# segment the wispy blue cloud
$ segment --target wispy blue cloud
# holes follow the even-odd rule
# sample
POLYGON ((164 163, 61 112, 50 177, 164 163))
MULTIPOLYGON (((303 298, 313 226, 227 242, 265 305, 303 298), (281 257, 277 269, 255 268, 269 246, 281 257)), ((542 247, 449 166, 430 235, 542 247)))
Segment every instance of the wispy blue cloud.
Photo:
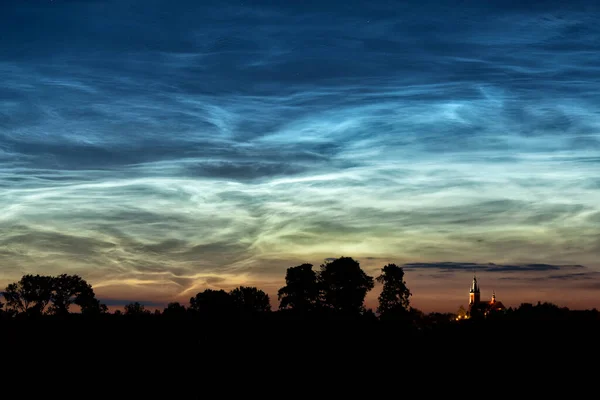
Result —
POLYGON ((455 2, 411 2, 401 5, 384 2, 323 2, 299 5, 253 2, 252 6, 237 2, 83 1, 3 2, 0 12, 0 82, 0 262, 7 281, 26 271, 77 271, 115 298, 129 298, 126 288, 157 290, 161 299, 187 295, 200 287, 253 282, 276 285, 293 261, 318 263, 335 252, 361 258, 378 257, 428 263, 438 260, 471 260, 476 263, 520 264, 582 264, 592 270, 600 269, 596 259, 600 196, 598 190, 600 137, 598 44, 600 40, 597 6, 590 1, 522 7, 494 2, 458 7, 455 2))

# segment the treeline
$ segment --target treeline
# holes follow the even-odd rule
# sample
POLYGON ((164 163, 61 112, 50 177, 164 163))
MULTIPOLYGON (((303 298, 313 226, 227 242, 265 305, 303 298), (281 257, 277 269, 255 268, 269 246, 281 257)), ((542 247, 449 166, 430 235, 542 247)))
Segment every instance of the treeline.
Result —
MULTIPOLYGON (((365 273, 358 262, 350 257, 341 257, 322 264, 317 272, 310 263, 286 269, 285 285, 278 290, 279 310, 300 315, 319 314, 346 316, 375 316, 374 312, 365 308, 364 299, 377 281, 383 284, 377 312, 383 319, 406 314, 411 310, 409 298, 411 294, 405 283, 403 269, 395 264, 388 264, 381 269, 381 274, 374 278, 365 273)), ((6 304, 0 303, 0 308, 7 317, 37 317, 45 315, 64 316, 71 313, 73 306, 83 315, 97 316, 108 313, 108 307, 97 299, 92 286, 79 276, 73 275, 46 276, 29 274, 24 276, 17 282, 9 284, 2 293, 6 304)), ((175 302, 169 303, 161 313, 158 309, 153 313, 138 302, 127 304, 124 309, 115 311, 113 315, 139 316, 152 314, 173 317, 188 315, 216 318, 226 318, 238 316, 256 316, 273 311, 269 295, 256 287, 240 286, 230 291, 207 289, 190 298, 188 306, 175 302)))
MULTIPOLYGON (((93 318, 159 318, 163 320, 267 320, 334 320, 391 321, 418 331, 452 324, 456 326, 456 315, 452 313, 432 313, 426 314, 410 305, 411 293, 404 278, 404 269, 394 264, 388 264, 381 268, 379 275, 374 278, 361 269, 359 262, 350 257, 341 257, 324 263, 315 271, 312 264, 304 264, 286 269, 285 285, 278 290, 279 309, 273 312, 269 295, 259 288, 248 286, 240 286, 230 291, 207 289, 190 298, 187 305, 176 302, 169 303, 163 310, 150 311, 140 302, 129 303, 122 309, 109 314, 108 307, 97 299, 92 286, 79 276, 63 274, 58 276, 25 275, 18 282, 10 283, 2 294, 4 302, 0 301, 0 315, 5 319, 31 319, 64 317, 75 315, 93 318), (382 285, 376 310, 367 309, 363 303, 367 294, 373 288, 376 281, 382 285)), ((535 305, 525 303, 517 307, 491 313, 484 318, 489 321, 543 320, 562 321, 600 321, 600 315, 596 309, 575 311, 546 302, 535 305)), ((460 323, 477 323, 477 317, 460 323)))

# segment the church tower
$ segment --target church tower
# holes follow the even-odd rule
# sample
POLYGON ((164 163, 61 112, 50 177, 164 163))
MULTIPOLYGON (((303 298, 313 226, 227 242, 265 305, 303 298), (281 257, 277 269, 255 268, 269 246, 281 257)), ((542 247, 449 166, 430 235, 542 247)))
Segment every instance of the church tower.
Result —
POLYGON ((476 276, 474 275, 472 284, 471 288, 469 292, 469 306, 480 303, 480 290, 477 281, 476 276))

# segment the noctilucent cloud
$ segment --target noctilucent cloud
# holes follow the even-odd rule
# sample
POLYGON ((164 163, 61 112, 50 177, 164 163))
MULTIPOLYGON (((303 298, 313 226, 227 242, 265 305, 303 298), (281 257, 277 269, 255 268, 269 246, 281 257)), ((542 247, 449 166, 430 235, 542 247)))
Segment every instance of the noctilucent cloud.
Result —
MULTIPOLYGON (((413 305, 425 311, 454 311, 467 302, 471 276, 476 270, 484 297, 495 293, 507 306, 542 300, 576 308, 600 307, 600 23, 598 2, 427 1, 327 1, 8 0, 0 2, 0 282, 2 287, 25 273, 77 273, 92 283, 99 296, 115 306, 132 300, 158 305, 177 300, 185 302, 199 290, 254 285, 268 291, 274 304, 287 268, 309 261, 317 268, 327 257, 352 256, 373 276, 389 261, 404 266, 413 305)), ((368 306, 375 307, 378 287, 369 295, 368 306)))

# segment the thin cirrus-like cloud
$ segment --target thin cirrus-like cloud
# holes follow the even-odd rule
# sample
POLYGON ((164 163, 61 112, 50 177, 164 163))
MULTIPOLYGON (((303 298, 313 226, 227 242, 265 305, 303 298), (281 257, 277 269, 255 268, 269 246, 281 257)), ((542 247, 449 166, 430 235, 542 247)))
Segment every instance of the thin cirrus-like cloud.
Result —
POLYGON ((578 272, 587 268, 582 265, 563 265, 541 264, 520 264, 507 265, 491 263, 484 264, 467 262, 439 262, 437 263, 407 263, 402 266, 407 270, 432 269, 451 272, 454 271, 467 271, 475 273, 479 272, 490 273, 534 272, 539 272, 543 273, 551 271, 561 271, 563 272, 576 271, 569 274, 559 275, 550 275, 549 278, 558 279, 562 279, 566 277, 581 277, 588 272, 578 272))
POLYGON ((226 2, 179 2, 166 8, 161 1, 145 1, 132 8, 120 2, 67 2, 6 4, 0 19, 5 32, 0 48, 6 56, 0 64, 3 88, 0 94, 0 251, 5 281, 27 271, 81 273, 102 290, 156 288, 160 298, 183 296, 205 287, 228 287, 245 281, 275 285, 294 262, 318 262, 334 252, 362 258, 398 258, 428 263, 433 260, 492 260, 500 265, 549 264, 582 264, 593 270, 597 265, 598 180, 599 118, 595 108, 599 90, 595 60, 599 34, 594 13, 552 3, 543 9, 490 5, 460 10, 449 3, 436 3, 436 12, 427 12, 415 3, 392 8, 375 2, 358 12, 324 3, 318 8, 265 4, 248 7, 226 2), (18 15, 27 15, 33 26, 25 32, 17 25, 18 15))

